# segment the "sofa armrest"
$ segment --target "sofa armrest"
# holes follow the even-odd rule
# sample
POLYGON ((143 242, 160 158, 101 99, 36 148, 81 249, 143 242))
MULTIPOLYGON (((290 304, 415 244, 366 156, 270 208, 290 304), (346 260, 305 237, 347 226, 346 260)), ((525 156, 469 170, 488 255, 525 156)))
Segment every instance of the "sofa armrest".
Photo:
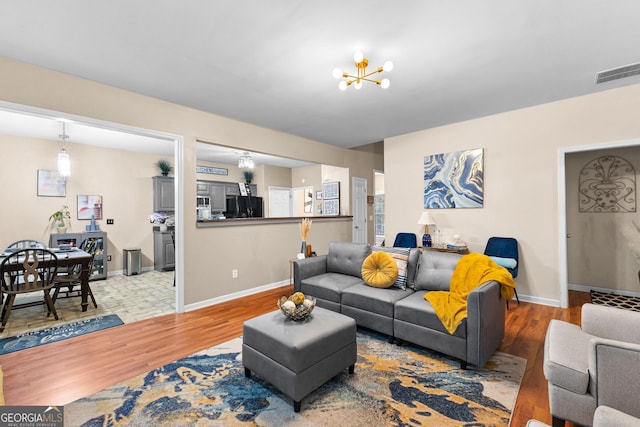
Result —
POLYGON ((307 278, 323 274, 327 272, 327 255, 322 255, 306 258, 293 261, 294 279, 294 292, 300 291, 301 287, 301 281, 307 278))
POLYGON ((593 427, 640 427, 640 419, 610 407, 606 406, 598 406, 595 411, 593 423, 593 427))
POLYGON ((482 368, 500 345, 504 337, 505 329, 505 303, 500 297, 500 283, 493 281, 487 281, 469 293, 467 300, 467 362, 482 368))
POLYGON ((595 381, 595 394, 597 405, 605 405, 624 412, 635 417, 640 417, 640 405, 638 405, 638 396, 640 396, 640 345, 636 344, 598 338, 592 338, 589 359, 589 370, 595 381))
POLYGON ((602 305, 588 304, 582 305, 581 324, 582 330, 586 333, 602 338, 640 344, 640 312, 630 311, 602 305))

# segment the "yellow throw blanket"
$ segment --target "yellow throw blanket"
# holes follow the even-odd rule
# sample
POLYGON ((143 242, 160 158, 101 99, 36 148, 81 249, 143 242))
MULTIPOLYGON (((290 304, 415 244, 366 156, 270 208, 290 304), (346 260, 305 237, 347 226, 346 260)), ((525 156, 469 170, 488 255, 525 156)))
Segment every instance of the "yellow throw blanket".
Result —
POLYGON ((514 295, 515 282, 507 269, 498 265, 487 256, 479 253, 470 253, 460 259, 453 273, 450 284, 450 291, 434 291, 426 293, 424 298, 431 303, 437 315, 449 333, 453 334, 459 325, 467 316, 467 296, 474 289, 485 282, 493 280, 501 284, 501 297, 506 300, 512 299, 514 295))

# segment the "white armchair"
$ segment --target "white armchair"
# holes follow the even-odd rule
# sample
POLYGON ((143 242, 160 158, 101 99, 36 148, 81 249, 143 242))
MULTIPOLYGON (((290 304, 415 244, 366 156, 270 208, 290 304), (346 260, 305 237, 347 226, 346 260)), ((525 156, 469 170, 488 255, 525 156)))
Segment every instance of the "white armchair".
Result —
POLYGON ((640 406, 637 399, 640 394, 640 312, 636 312, 598 305, 586 304, 582 308, 581 327, 559 320, 552 320, 548 326, 544 351, 544 375, 548 382, 550 409, 554 427, 564 426, 565 420, 587 426, 592 425, 596 408, 600 406, 608 406, 640 419, 640 406))
MULTIPOLYGON (((605 406, 600 406, 596 408, 593 421, 593 427, 640 427, 640 418, 633 417, 615 409, 605 406)), ((548 425, 536 420, 530 420, 525 427, 549 427, 548 425)))

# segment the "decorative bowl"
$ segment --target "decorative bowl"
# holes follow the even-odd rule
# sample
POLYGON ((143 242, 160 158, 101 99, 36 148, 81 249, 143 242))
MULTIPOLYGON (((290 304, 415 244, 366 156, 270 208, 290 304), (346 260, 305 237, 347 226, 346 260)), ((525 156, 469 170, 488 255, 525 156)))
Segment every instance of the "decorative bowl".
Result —
POLYGON ((316 303, 315 298, 309 297, 305 297, 304 303, 295 305, 293 302, 292 297, 288 298, 284 296, 278 300, 277 304, 280 309, 284 315, 292 320, 297 321, 303 321, 308 318, 315 307, 316 303), (284 304, 289 302, 291 304, 284 304))

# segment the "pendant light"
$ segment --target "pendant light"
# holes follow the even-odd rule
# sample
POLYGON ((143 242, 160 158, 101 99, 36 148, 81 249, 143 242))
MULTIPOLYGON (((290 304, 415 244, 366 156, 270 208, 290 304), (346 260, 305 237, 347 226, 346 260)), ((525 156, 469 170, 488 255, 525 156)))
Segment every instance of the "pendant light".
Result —
POLYGON ((66 126, 64 122, 62 122, 63 131, 59 136, 63 142, 61 151, 58 154, 58 174, 63 177, 67 177, 70 176, 70 159, 68 153, 66 152, 65 145, 66 139, 70 138, 66 133, 66 126))

